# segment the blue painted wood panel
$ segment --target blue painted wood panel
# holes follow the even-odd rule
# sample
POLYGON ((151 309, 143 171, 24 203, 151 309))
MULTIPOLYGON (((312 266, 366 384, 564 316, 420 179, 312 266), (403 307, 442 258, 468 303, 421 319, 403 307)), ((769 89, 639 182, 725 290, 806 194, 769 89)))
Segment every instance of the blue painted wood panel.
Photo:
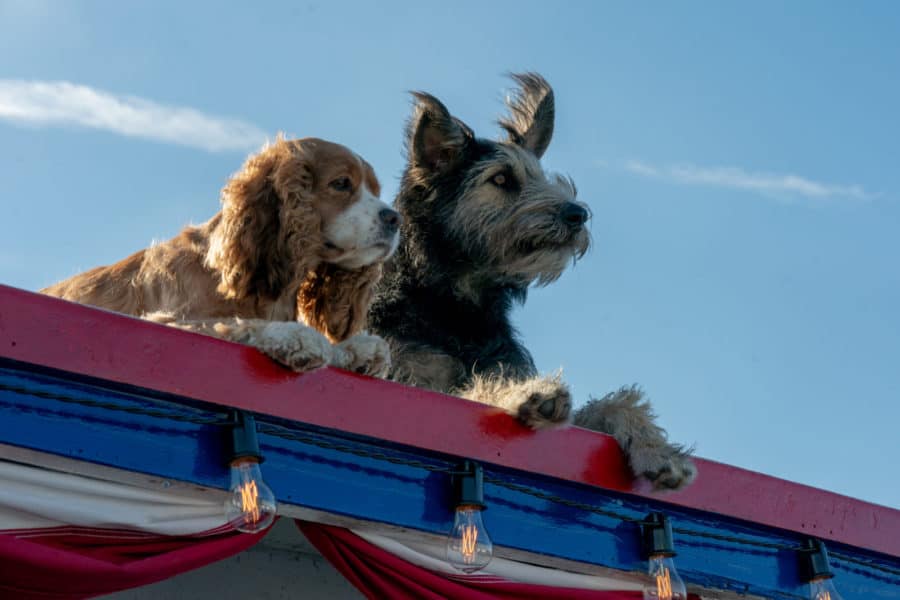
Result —
MULTIPOLYGON (((485 464, 486 526, 497 545, 625 570, 644 571, 637 520, 653 510, 667 513, 676 529, 677 567, 687 582, 774 598, 803 598, 796 552, 767 546, 798 547, 801 536, 635 496, 485 464)), ((218 488, 227 488, 228 430, 214 422, 225 419, 224 410, 216 406, 34 368, 21 363, 3 362, 0 367, 0 442, 118 468, 218 488)), ((452 521, 452 498, 448 471, 459 458, 396 446, 377 440, 257 415, 261 431, 260 443, 267 460, 261 469, 279 501, 371 521, 378 521, 434 533, 447 532, 452 521)), ((832 559, 838 588, 846 599, 900 599, 900 559, 829 543, 831 552, 847 559, 832 559)))

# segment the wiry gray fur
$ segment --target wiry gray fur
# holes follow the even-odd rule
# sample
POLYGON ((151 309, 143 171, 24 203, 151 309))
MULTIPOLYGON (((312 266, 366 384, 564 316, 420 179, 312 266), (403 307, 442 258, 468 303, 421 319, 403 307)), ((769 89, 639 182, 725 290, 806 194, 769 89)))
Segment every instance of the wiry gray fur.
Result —
POLYGON ((553 134, 555 115, 555 103, 552 89, 545 79, 536 73, 511 74, 511 76, 521 87, 506 100, 510 112, 509 116, 500 119, 499 124, 509 134, 509 141, 530 150, 537 158, 541 158, 549 145, 553 134))
MULTIPOLYGON (((434 96, 417 91, 413 113, 407 129, 408 162, 395 204, 403 216, 400 247, 388 264, 369 313, 369 327, 390 343, 393 365, 390 378, 404 383, 455 394, 509 411, 530 427, 539 428, 568 423, 571 419, 571 394, 559 374, 541 377, 509 318, 514 303, 525 301, 529 285, 544 285, 555 280, 588 249, 591 240, 585 224, 590 215, 586 205, 578 201, 572 179, 545 173, 538 159, 552 138, 554 110, 552 89, 542 77, 532 73, 512 76, 521 88, 509 102, 510 115, 499 121, 510 137, 500 142, 479 138, 434 96)), ((657 488, 678 488, 692 481, 695 471, 687 452, 669 442, 637 388, 627 388, 590 403, 575 414, 576 424, 615 435, 636 474, 652 481, 657 488)))

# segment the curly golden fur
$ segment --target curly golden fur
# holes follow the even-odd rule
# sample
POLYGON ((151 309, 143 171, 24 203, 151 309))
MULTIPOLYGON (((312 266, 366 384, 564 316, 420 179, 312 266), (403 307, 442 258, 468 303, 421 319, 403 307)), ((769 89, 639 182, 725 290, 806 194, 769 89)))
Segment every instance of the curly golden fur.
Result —
POLYGON ((322 245, 321 234, 321 216, 309 193, 313 183, 309 145, 293 144, 280 141, 248 159, 242 169, 230 179, 222 191, 221 221, 210 234, 205 264, 220 275, 217 289, 225 298, 232 299, 260 294, 270 297, 276 296, 293 282, 314 270, 320 260, 319 249, 322 245))
POLYGON ((221 191, 222 209, 205 224, 186 227, 178 236, 140 251, 115 264, 94 269, 41 290, 47 294, 257 346, 297 371, 329 364, 380 374, 389 364, 387 347, 378 337, 359 334, 384 260, 396 249, 398 215, 377 199, 380 187, 370 165, 343 146, 312 138, 290 141, 280 138, 249 158, 221 191), (318 331, 297 329, 301 322, 318 331))

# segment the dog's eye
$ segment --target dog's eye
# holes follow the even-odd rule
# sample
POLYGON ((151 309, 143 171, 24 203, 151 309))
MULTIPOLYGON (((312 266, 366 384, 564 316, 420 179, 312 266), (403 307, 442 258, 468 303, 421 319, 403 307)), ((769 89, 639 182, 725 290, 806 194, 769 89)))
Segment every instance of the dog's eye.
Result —
POLYGON ((499 187, 504 188, 510 187, 511 183, 511 178, 507 175, 503 173, 498 173, 492 177, 491 182, 495 185, 499 187))
POLYGON ((331 188, 337 191, 344 192, 349 191, 352 187, 352 183, 349 177, 340 177, 330 182, 329 185, 331 188))

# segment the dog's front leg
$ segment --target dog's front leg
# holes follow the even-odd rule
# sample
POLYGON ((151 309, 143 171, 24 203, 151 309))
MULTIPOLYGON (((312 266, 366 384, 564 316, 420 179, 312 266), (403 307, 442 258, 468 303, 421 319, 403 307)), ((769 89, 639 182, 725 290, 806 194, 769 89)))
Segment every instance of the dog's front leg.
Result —
POLYGON ((514 415, 527 426, 536 429, 551 427, 569 423, 572 403, 570 389, 561 378, 561 372, 551 376, 539 376, 531 355, 517 340, 509 335, 493 339, 486 352, 468 357, 472 366, 471 377, 455 392, 465 398, 501 408, 514 415))
POLYGON ((522 379, 511 379, 498 375, 475 375, 468 386, 456 392, 461 397, 501 408, 514 415, 527 426, 537 429, 569 423, 571 408, 571 395, 567 385, 561 380, 561 374, 553 376, 535 376, 522 379))
POLYGON ((297 372, 306 372, 332 363, 335 357, 334 348, 328 340, 316 330, 297 322, 287 321, 269 321, 261 319, 243 319, 239 318, 180 320, 168 313, 153 313, 144 315, 146 319, 182 329, 256 347, 276 361, 297 372))
POLYGON ((635 474, 649 480, 656 489, 680 489, 691 483, 696 475, 696 468, 690 458, 691 450, 669 442, 665 431, 657 425, 649 403, 637 387, 627 387, 611 393, 600 399, 592 399, 574 414, 574 425, 612 435, 625 453, 635 474))

